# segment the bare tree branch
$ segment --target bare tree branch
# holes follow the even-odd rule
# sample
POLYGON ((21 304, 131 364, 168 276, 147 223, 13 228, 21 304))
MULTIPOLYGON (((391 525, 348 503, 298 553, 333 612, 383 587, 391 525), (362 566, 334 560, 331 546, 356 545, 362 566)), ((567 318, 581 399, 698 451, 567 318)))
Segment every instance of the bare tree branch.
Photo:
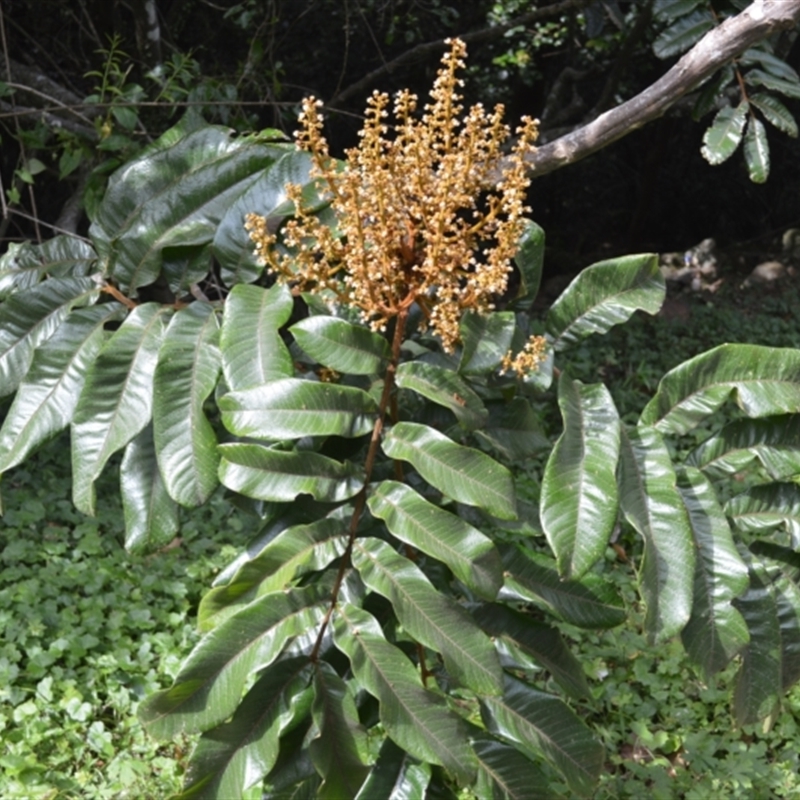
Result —
MULTIPOLYGON (((15 81, 30 88, 31 92, 36 94, 40 97, 47 97, 64 106, 72 106, 80 103, 83 98, 74 93, 49 77, 38 69, 9 58, 7 64, 0 64, 0 77, 5 81, 15 81)), ((26 98, 20 98, 29 102, 34 102, 26 98)))
MULTIPOLYGON (((326 105, 330 108, 339 107, 351 97, 364 94, 378 79, 403 67, 431 56, 441 54, 446 46, 443 39, 437 40, 417 45, 391 61, 375 69, 362 78, 336 94, 326 105)), ((528 25, 563 13, 573 9, 580 9, 590 4, 593 0, 560 0, 562 1, 532 11, 517 17, 505 24, 484 28, 474 32, 462 34, 458 37, 467 43, 475 43, 502 37, 511 28, 522 25, 528 25)))
POLYGON ((800 0, 755 0, 752 4, 738 15, 727 20, 711 31, 659 80, 640 94, 603 114, 590 123, 537 149, 528 159, 534 177, 538 177, 591 155, 636 129, 664 114, 675 102, 751 46, 775 33, 795 27, 800 21, 800 0))
POLYGON ((89 125, 85 125, 70 118, 44 109, 18 105, 14 106, 0 99, 0 117, 29 117, 41 119, 51 130, 65 130, 95 142, 99 140, 99 136, 95 128, 89 125))

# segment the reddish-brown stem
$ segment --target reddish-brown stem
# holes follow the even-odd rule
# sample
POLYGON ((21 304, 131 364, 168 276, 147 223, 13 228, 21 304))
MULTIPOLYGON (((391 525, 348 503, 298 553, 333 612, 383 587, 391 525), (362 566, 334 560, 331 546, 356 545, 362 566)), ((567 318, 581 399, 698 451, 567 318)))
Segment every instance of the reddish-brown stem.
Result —
POLYGON ((421 677, 423 685, 427 687, 428 678, 432 673, 427 668, 425 655, 423 646, 419 643, 417 643, 417 650, 420 666, 421 677))
POLYGON ((105 284, 102 288, 101 291, 110 295, 131 310, 137 307, 137 303, 126 296, 115 287, 109 284, 105 284))
POLYGON ((384 424, 390 405, 394 384, 394 379, 398 364, 408 313, 408 306, 404 305, 396 318, 392 347, 392 355, 384 377, 384 383, 377 418, 374 425, 364 468, 364 485, 361 491, 356 495, 353 512, 350 520, 348 544, 342 558, 332 592, 330 604, 322 624, 314 646, 309 657, 313 664, 317 662, 323 638, 338 601, 338 597, 345 574, 350 564, 352 550, 356 535, 358 525, 366 503, 367 491, 379 447, 384 424))
MULTIPOLYGON (((738 67, 739 66, 734 66, 734 71, 740 90, 743 101, 749 102, 749 98, 745 82, 743 77, 738 67)), ((753 115, 752 108, 749 113, 753 115)))

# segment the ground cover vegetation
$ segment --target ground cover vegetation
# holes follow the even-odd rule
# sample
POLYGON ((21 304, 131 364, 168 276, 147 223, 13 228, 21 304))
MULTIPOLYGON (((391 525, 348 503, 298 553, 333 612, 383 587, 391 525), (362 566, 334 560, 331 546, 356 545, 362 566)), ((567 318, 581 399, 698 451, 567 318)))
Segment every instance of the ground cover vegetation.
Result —
MULTIPOLYGON (((93 517, 108 467, 118 461, 125 544, 135 557, 169 558, 189 508, 223 518, 219 484, 252 522, 224 514, 226 530, 241 539, 259 530, 197 604, 199 639, 181 666, 164 659, 172 684, 157 691, 152 671, 121 680, 120 705, 147 691, 136 712, 147 730, 179 756, 188 736, 199 734, 183 773, 181 797, 390 796, 554 797, 626 792, 705 788, 693 767, 731 751, 772 758, 761 771, 775 793, 794 791, 782 700, 800 678, 800 591, 797 586, 797 421, 800 351, 775 343, 726 343, 689 356, 662 375, 641 367, 620 380, 618 357, 583 349, 640 313, 655 315, 665 298, 664 279, 651 253, 606 260, 584 269, 542 315, 530 312, 541 278, 545 232, 525 214, 530 164, 551 169, 558 149, 532 149, 539 127, 529 118, 508 126, 501 107, 464 106, 464 43, 452 39, 425 105, 411 92, 371 95, 359 139, 341 163, 331 158, 318 102, 305 100, 294 145, 275 129, 247 135, 207 123, 195 109, 155 140, 119 156, 123 164, 95 194, 86 238, 66 233, 38 244, 14 242, 0 260, 0 383, 7 398, 0 438, 0 472, 15 473, 44 442, 69 427, 73 504, 93 517), (738 731, 707 739, 664 730, 674 716, 662 705, 651 726, 627 716, 654 709, 653 696, 618 688, 630 671, 643 688, 650 681, 639 651, 666 654, 655 676, 694 670, 691 697, 731 699, 738 731), (604 702, 623 709, 613 728, 597 707, 604 702)), ((67 777, 37 765, 36 699, 54 697, 46 667, 78 669, 59 641, 8 650, 5 666, 13 679, 11 728, 17 751, 6 761, 14 790, 75 791, 95 780, 89 763, 134 792, 148 776, 117 751, 109 719, 91 717, 81 767, 67 777)), ((723 65, 701 59, 704 49, 745 48, 792 22, 796 4, 760 2, 716 26, 659 2, 664 41, 703 37, 686 57, 697 83, 723 65)), ((704 155, 712 161, 728 157, 742 140, 750 179, 765 179, 767 163, 757 110, 789 134, 790 111, 773 97, 755 104, 737 71, 740 113, 717 116, 706 136, 704 155)), ((609 135, 609 119, 645 122, 634 103, 567 136, 565 163, 586 154, 585 138, 609 135)), ((757 84, 790 97, 798 77, 770 49, 754 61, 773 76, 757 84)), ((753 789, 731 759, 716 780, 734 793, 753 789)), ((89 721, 92 705, 67 692, 66 716, 89 721)), ((100 126, 136 125, 121 103, 100 126)), ((166 758, 154 779, 167 785, 177 777, 176 761, 166 758)), ((32 550, 11 544, 12 578, 32 550)), ((98 554, 94 522, 74 536, 98 554)), ((28 501, 29 520, 52 520, 41 503, 28 501)), ((202 578, 219 565, 213 559, 193 571, 202 578)), ((189 532, 210 523, 189 515, 189 532)), ((98 644, 86 633, 77 652, 98 644)), ((134 625, 153 618, 132 612, 134 625)))

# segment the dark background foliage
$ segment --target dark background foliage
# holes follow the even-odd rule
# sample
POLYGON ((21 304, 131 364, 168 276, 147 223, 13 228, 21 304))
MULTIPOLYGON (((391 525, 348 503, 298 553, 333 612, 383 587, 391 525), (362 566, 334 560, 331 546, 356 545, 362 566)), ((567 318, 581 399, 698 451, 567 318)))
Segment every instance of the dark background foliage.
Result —
MULTIPOLYGON (((292 135, 299 98, 312 93, 330 103, 328 134, 334 154, 355 143, 366 95, 374 89, 393 91, 406 85, 424 94, 434 75, 441 49, 434 47, 362 85, 362 78, 422 44, 495 26, 552 3, 506 0, 499 2, 450 3, 439 0, 220 0, 158 0, 161 60, 189 53, 194 60, 187 88, 200 86, 216 104, 205 107, 205 117, 245 130, 271 126, 292 135)), ((550 267, 574 270, 601 255, 647 249, 664 251, 686 248, 711 235, 724 246, 745 241, 766 250, 773 238, 800 219, 800 200, 795 189, 800 168, 799 143, 770 129, 773 171, 766 185, 752 184, 740 156, 712 169, 699 154, 702 136, 709 119, 693 122, 687 103, 680 103, 669 114, 583 162, 535 181, 530 194, 535 217, 548 232, 548 244, 564 257, 551 259, 550 267)), ((601 102, 605 108, 646 88, 672 64, 656 59, 650 47, 658 31, 656 23, 635 24, 652 4, 645 2, 590 3, 577 1, 572 9, 534 24, 513 26, 501 36, 492 35, 470 45, 466 102, 506 103, 511 119, 524 113, 544 115, 545 137, 583 122, 601 102)), ((66 4, 57 0, 4 0, 7 53, 13 61, 35 69, 80 98, 90 95, 98 80, 85 74, 103 67, 104 56, 96 51, 120 35, 127 83, 136 82, 152 95, 156 82, 146 75, 158 60, 137 22, 143 20, 143 0, 87 0, 66 4)), ((59 182, 53 163, 43 158, 48 170, 35 181, 35 209, 27 196, 21 201, 28 213, 52 223, 75 188, 77 173, 59 182)), ((6 107, 0 115, 3 146, 0 163, 6 190, 20 158, 16 139, 35 130, 36 116, 12 116, 6 107)), ((132 138, 142 145, 175 121, 183 106, 171 104, 167 107, 142 107, 132 138)), ((4 231, 6 241, 33 236, 30 222, 17 217, 4 231)), ((43 143, 54 153, 60 141, 53 133, 28 140, 28 148, 43 143)), ((790 49, 787 63, 800 66, 800 51, 790 49)))

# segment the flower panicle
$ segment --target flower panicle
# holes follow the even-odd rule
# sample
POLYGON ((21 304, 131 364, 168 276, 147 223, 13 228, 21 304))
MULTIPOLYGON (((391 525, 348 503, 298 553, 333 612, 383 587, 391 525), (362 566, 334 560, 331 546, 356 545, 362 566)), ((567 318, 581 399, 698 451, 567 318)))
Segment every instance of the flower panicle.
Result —
POLYGON ((511 349, 502 357, 500 370, 502 374, 514 373, 520 378, 537 371, 547 357, 547 341, 544 336, 532 335, 526 343, 521 351, 515 355, 511 349))
POLYGON ((270 271, 306 291, 328 293, 339 302, 356 307, 373 330, 382 330, 390 320, 416 301, 446 351, 452 352, 459 339, 459 321, 464 311, 491 312, 497 298, 505 292, 526 211, 525 196, 528 185, 526 158, 532 151, 537 134, 537 121, 524 117, 516 131, 517 138, 508 156, 503 152, 511 130, 503 121, 502 105, 489 112, 477 103, 462 117, 459 70, 463 70, 467 47, 456 38, 450 44, 421 117, 417 115, 418 97, 404 89, 391 102, 387 94, 375 91, 369 99, 358 146, 348 150, 342 166, 330 157, 324 134, 320 100, 304 99, 295 142, 312 157, 311 175, 320 191, 329 196, 338 227, 335 234, 304 207, 299 186, 286 186, 297 213, 283 228, 282 241, 289 252, 277 253, 276 237, 263 218, 251 213, 245 220, 258 258, 270 271), (499 171, 501 179, 486 187, 499 171), (391 107, 394 125, 387 124, 391 107))

